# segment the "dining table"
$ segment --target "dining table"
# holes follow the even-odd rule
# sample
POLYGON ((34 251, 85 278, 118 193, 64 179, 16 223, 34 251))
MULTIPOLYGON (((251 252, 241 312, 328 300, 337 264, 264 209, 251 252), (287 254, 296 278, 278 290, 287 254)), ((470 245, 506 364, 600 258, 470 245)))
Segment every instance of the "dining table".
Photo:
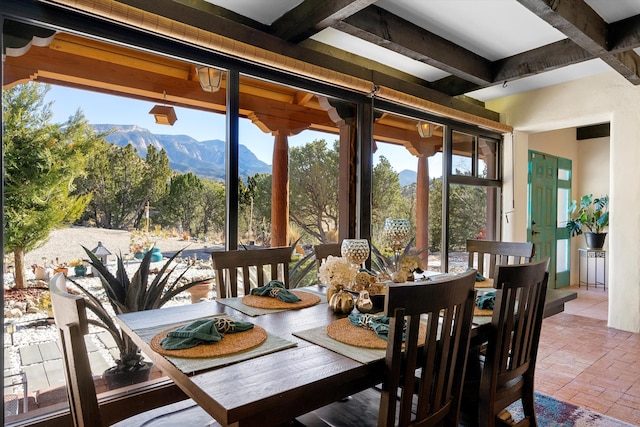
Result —
MULTIPOLYGON (((203 301, 199 303, 121 314, 116 319, 121 328, 141 348, 142 352, 189 396, 223 426, 277 426, 318 408, 374 386, 382 382, 385 350, 362 348, 339 342, 327 336, 326 326, 347 315, 334 313, 326 302, 326 287, 315 285, 304 290, 320 296, 320 303, 300 309, 266 310, 253 312, 242 307, 241 297, 222 300, 203 301), (151 343, 159 333, 199 319, 221 315, 231 316, 235 319, 257 325, 267 331, 267 339, 257 347, 229 356, 186 359, 167 356, 153 350, 151 343)), ((472 336, 479 337, 491 322, 491 316, 474 316, 472 336)))

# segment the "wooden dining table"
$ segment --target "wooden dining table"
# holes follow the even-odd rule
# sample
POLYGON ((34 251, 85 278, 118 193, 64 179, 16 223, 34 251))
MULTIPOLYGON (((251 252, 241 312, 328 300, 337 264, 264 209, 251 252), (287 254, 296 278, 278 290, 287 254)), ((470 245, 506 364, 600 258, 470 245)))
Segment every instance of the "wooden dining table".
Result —
MULTIPOLYGON (((346 316, 334 314, 325 301, 303 309, 275 311, 263 315, 251 316, 218 301, 209 301, 193 304, 122 314, 117 317, 117 322, 150 359, 187 394, 223 426, 275 426, 289 421, 296 417, 380 383, 383 378, 384 350, 369 351, 364 359, 351 355, 345 347, 324 346, 299 337, 301 332, 325 327, 335 320, 346 316), (217 314, 228 314, 239 320, 251 322, 264 328, 272 339, 284 343, 274 350, 208 368, 199 368, 198 363, 211 361, 195 361, 195 365, 180 366, 180 362, 153 351, 148 337, 159 330, 217 314)), ((473 335, 479 336, 490 321, 490 316, 474 317, 473 335)), ((317 286, 310 290, 321 294, 325 288, 317 286)))

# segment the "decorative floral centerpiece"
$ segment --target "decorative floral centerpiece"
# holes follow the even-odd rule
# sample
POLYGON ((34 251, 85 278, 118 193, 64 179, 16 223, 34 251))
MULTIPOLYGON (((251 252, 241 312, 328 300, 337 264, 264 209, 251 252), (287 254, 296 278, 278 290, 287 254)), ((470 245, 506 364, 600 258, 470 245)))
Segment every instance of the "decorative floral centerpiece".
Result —
POLYGON ((355 280, 355 277, 358 272, 358 267, 342 257, 330 256, 329 256, 324 260, 319 268, 319 277, 321 282, 328 286, 338 287, 347 285, 351 282, 355 280))
POLYGON ((400 283, 413 280, 413 273, 422 273, 424 268, 422 260, 420 256, 423 252, 427 251, 427 247, 419 250, 412 246, 414 240, 412 239, 406 246, 403 251, 394 251, 393 255, 387 256, 374 246, 372 246, 372 263, 373 269, 377 271, 379 281, 392 280, 397 283, 400 283))

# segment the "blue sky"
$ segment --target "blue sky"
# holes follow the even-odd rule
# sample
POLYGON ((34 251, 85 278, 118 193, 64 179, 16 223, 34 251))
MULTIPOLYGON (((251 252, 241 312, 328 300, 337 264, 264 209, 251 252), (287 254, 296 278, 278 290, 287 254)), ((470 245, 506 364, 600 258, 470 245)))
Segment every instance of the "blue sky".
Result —
MULTIPOLYGON (((64 122, 80 108, 90 124, 103 124, 136 125, 147 129, 154 134, 177 135, 187 135, 199 141, 218 139, 225 140, 225 119, 223 115, 176 107, 177 122, 172 126, 157 125, 149 111, 155 104, 151 102, 125 98, 57 86, 52 86, 47 95, 47 101, 53 102, 54 122, 59 123, 64 122)), ((273 136, 262 132, 248 120, 240 120, 240 142, 246 146, 261 160, 268 164, 272 164, 273 136)), ((378 161, 379 156, 384 155, 391 163, 397 172, 407 169, 416 171, 417 158, 409 154, 404 148, 386 144, 378 144, 378 149, 374 156, 374 163, 378 161)), ((334 141, 338 136, 314 131, 305 131, 288 139, 290 146, 299 146, 317 139, 324 139, 329 143, 334 141)), ((430 160, 431 176, 440 175, 440 166, 433 156, 430 160)))

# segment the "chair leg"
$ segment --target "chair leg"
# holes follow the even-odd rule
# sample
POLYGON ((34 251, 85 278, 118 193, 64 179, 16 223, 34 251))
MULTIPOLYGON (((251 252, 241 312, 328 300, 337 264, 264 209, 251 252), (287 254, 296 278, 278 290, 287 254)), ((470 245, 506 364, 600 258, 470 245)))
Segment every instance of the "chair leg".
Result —
POLYGON ((537 427, 537 421, 535 411, 535 402, 534 389, 533 378, 525 380, 525 383, 523 387, 521 400, 522 402, 524 416, 529 419, 529 424, 533 427, 537 427))

